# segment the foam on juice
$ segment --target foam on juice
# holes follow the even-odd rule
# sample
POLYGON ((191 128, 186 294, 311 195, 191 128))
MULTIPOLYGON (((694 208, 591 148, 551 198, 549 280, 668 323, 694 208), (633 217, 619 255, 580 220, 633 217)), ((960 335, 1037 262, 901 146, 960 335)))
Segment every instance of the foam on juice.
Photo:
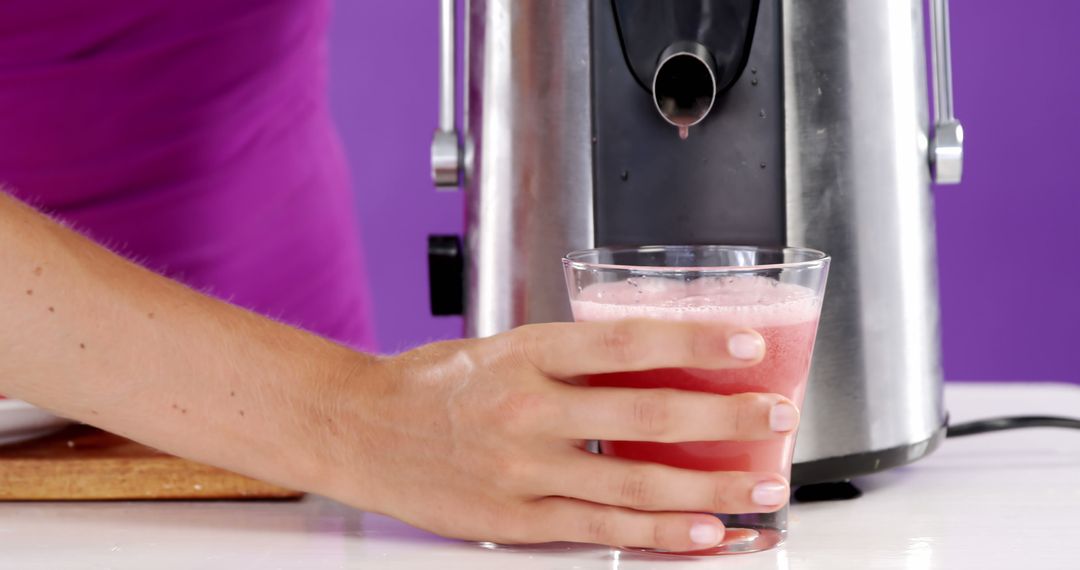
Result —
POLYGON ((669 320, 717 321, 750 327, 782 326, 816 320, 819 310, 819 301, 813 290, 796 284, 782 283, 770 278, 757 276, 702 278, 688 282, 678 279, 655 277, 633 278, 618 282, 593 284, 583 289, 571 303, 575 319, 582 321, 605 321, 632 318, 647 318, 669 320))

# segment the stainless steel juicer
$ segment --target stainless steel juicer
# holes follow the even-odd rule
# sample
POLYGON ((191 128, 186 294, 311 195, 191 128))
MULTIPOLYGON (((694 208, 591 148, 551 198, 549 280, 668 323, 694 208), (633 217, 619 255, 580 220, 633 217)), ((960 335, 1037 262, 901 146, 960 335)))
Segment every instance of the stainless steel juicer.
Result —
POLYGON ((603 245, 684 244, 705 243, 808 246, 831 253, 833 264, 795 456, 793 484, 839 481, 910 462, 930 453, 945 435, 931 182, 958 183, 962 164, 962 128, 952 115, 947 0, 930 0, 936 124, 930 130, 922 0, 467 0, 465 12, 464 128, 459 136, 454 124, 454 1, 442 0, 442 119, 432 147, 433 176, 440 187, 464 186, 468 215, 463 247, 455 236, 432 236, 430 253, 433 309, 437 314, 464 310, 467 335, 488 336, 524 323, 570 319, 559 260, 567 251, 603 245))

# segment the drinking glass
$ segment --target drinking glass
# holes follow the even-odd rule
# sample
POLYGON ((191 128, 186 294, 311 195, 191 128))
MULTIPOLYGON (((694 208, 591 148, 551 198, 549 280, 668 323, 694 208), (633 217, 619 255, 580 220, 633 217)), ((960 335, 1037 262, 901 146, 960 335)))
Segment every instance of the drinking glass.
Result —
MULTIPOLYGON (((765 339, 766 351, 762 362, 748 368, 720 370, 672 369, 601 374, 585 378, 588 385, 645 388, 671 388, 727 395, 750 392, 783 394, 801 409, 803 401, 830 259, 826 254, 812 249, 735 246, 690 245, 592 249, 570 253, 562 260, 575 321, 604 321, 637 318, 725 323, 755 329, 765 339)), ((627 459, 707 471, 773 472, 789 480, 795 434, 767 441, 713 441, 670 443, 601 441, 599 452, 627 459)), ((755 552, 782 544, 787 534, 787 506, 775 513, 717 514, 727 529, 723 542, 718 547, 692 554, 719 554, 755 552)))

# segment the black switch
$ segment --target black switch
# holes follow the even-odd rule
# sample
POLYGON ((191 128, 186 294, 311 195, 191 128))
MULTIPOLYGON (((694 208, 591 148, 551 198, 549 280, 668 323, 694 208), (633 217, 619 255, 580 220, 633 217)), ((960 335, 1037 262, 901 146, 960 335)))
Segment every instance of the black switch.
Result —
POLYGON ((429 296, 431 313, 436 316, 457 315, 463 314, 464 263, 463 252, 460 238, 455 235, 429 235, 428 241, 429 296))

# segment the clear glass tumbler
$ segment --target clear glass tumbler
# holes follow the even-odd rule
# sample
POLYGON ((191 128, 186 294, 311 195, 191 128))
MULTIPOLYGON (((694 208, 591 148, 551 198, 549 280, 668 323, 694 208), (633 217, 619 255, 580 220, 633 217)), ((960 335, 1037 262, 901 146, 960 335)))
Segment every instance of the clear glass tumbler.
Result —
MULTIPOLYGON (((652 246, 631 248, 600 248, 569 253, 563 261, 575 321, 601 321, 634 318, 718 322, 753 328, 764 337, 767 351, 761 363, 748 368, 723 370, 669 369, 596 375, 586 378, 588 385, 646 388, 670 388, 726 394, 755 392, 783 394, 802 407, 829 264, 828 255, 811 249, 728 246, 652 246)), ((774 472, 790 479, 791 463, 796 435, 772 441, 739 442, 721 441, 670 443, 600 441, 600 452, 632 460, 656 462, 683 468, 713 471, 774 472)), ((691 554, 720 554, 753 552, 771 548, 783 542, 787 531, 787 507, 776 513, 730 514, 716 513, 728 529, 719 547, 691 554)))

